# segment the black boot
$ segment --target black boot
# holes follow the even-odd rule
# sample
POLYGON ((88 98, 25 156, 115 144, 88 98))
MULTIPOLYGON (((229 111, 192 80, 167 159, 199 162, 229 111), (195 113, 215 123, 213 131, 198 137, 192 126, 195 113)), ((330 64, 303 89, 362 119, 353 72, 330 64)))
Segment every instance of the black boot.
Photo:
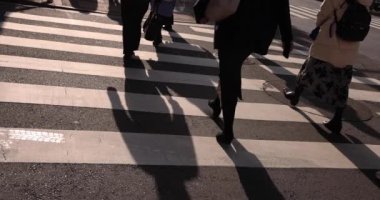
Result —
POLYGON ((213 118, 218 118, 221 112, 221 105, 219 97, 217 97, 214 99, 209 101, 208 103, 209 107, 213 110, 213 115, 212 113, 213 118))
POLYGON ((227 134, 223 132, 223 133, 217 135, 216 138, 217 142, 221 145, 229 145, 232 141, 234 139, 233 134, 227 134))
POLYGON ((345 108, 336 108, 336 110, 333 118, 329 121, 327 121, 323 122, 323 125, 333 133, 336 134, 340 134, 342 127, 342 117, 344 109, 345 108))
POLYGON ((290 103, 292 106, 296 106, 298 104, 299 100, 301 94, 303 89, 301 87, 297 87, 295 91, 291 91, 290 89, 286 88, 283 89, 283 94, 289 101, 290 99, 290 103))

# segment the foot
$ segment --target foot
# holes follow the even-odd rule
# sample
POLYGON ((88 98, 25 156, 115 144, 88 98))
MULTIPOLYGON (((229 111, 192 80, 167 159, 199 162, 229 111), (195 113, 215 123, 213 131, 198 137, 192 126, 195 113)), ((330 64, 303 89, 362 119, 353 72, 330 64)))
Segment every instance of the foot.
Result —
POLYGON ((340 134, 342 127, 342 121, 340 120, 332 120, 328 121, 324 121, 323 124, 323 125, 333 133, 336 134, 340 134))
POLYGON ((158 41, 153 41, 153 45, 154 47, 158 47, 162 42, 162 40, 156 40, 158 41))
POLYGON ((130 51, 132 52, 127 52, 125 53, 123 58, 125 62, 126 61, 127 61, 131 59, 137 59, 139 58, 135 55, 134 51, 130 51))
POLYGON ((220 133, 222 134, 218 134, 216 137, 217 142, 221 145, 230 145, 232 141, 234 138, 232 134, 230 136, 230 134, 228 135, 224 133, 220 133))
POLYGON ((172 32, 173 30, 172 26, 164 26, 163 29, 167 31, 172 32))
POLYGON ((213 115, 212 113, 213 118, 218 118, 221 112, 221 107, 219 98, 215 98, 215 99, 209 101, 208 103, 209 107, 213 110, 213 115))
POLYGON ((296 106, 298 104, 299 100, 299 96, 295 94, 295 92, 288 89, 289 88, 284 88, 283 90, 283 94, 285 97, 286 98, 289 100, 290 100, 290 104, 293 106, 296 106))

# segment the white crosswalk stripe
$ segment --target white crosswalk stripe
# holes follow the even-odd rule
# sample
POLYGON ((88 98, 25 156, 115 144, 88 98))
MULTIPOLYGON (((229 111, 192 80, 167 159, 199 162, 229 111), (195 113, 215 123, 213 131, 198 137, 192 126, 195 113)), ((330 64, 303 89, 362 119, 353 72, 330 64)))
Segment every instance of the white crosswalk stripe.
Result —
MULTIPOLYGON (((298 6, 290 5, 290 11, 291 15, 302 19, 315 20, 316 20, 319 9, 313 9, 302 6, 298 6)), ((375 29, 380 29, 380 20, 374 17, 373 16, 370 26, 375 29)))
MULTIPOLYGON (((119 63, 123 56, 121 46, 121 26, 116 24, 38 15, 19 12, 6 13, 5 22, 1 23, 1 28, 4 32, 0 37, 0 70, 16 73, 20 78, 25 73, 37 75, 45 73, 43 80, 58 76, 91 78, 88 84, 79 83, 69 80, 58 83, 50 83, 51 80, 45 80, 44 84, 28 81, 22 78, 12 81, 0 76, 0 104, 68 108, 75 110, 124 113, 127 118, 135 112, 151 115, 168 116, 175 124, 178 117, 196 117, 199 121, 208 120, 211 113, 205 93, 197 97, 196 91, 190 98, 184 94, 194 88, 207 87, 212 92, 218 83, 218 62, 200 43, 213 43, 213 30, 211 26, 176 26, 188 29, 174 33, 163 32, 165 37, 174 39, 161 46, 171 51, 163 53, 152 50, 151 43, 142 39, 141 43, 144 49, 136 52, 141 61, 158 63, 162 68, 152 66, 124 67, 119 63), (156 94, 149 93, 144 85, 139 91, 128 89, 130 80, 138 81, 142 84, 153 84, 156 94), (125 91, 117 90, 111 83, 107 88, 92 86, 98 84, 108 84, 107 80, 125 83, 125 91), (78 44, 74 42, 63 42, 54 38, 60 36, 85 40, 89 44, 78 44), (102 46, 93 41, 100 41, 106 43, 117 42, 120 47, 102 46), (174 93, 164 93, 157 84, 167 84, 166 89, 174 93), (106 63, 111 60, 110 64, 96 63, 90 59, 94 56, 106 63), (178 38, 185 39, 189 43, 173 42, 178 38), (169 84, 183 87, 180 91, 173 89, 169 84), (26 54, 13 55, 14 48, 26 54), (59 55, 53 58, 46 58, 43 54, 59 55), (60 28, 61 25, 71 25, 77 28, 60 28), (14 36, 6 31, 17 32, 21 35, 14 36), (63 56, 66 52, 79 57, 63 56), (41 37, 45 35, 54 36, 53 39, 41 37), (201 70, 196 72, 189 70, 196 67, 201 70), (18 22, 6 21, 10 19, 18 19, 18 22), (99 30, 90 30, 86 28, 95 28, 99 30)), ((39 127, 28 128, 20 127, 12 128, 0 128, 0 146, 8 152, 12 152, 5 158, 0 156, 0 162, 69 163, 150 165, 185 166, 225 166, 279 168, 362 169, 380 169, 380 162, 369 162, 370 156, 355 154, 356 150, 368 148, 376 155, 380 155, 380 146, 363 144, 333 144, 329 142, 268 140, 262 139, 237 139, 248 152, 257 155, 258 162, 252 162, 241 157, 231 160, 224 150, 216 143, 214 137, 200 135, 183 135, 184 130, 177 129, 179 135, 151 132, 137 133, 133 132, 96 130, 67 130, 39 127), (299 151, 299 149, 308 149, 308 151, 299 151)), ((261 122, 307 124, 311 121, 319 124, 328 119, 325 112, 311 106, 300 106, 295 109, 274 100, 270 102, 239 102, 236 113, 236 120, 261 122)), ((270 47, 270 52, 267 56, 255 58, 271 60, 276 63, 285 63, 300 67, 307 55, 307 48, 300 44, 295 44, 295 52, 289 60, 278 55, 282 50, 280 42, 274 41, 270 47)), ((280 95, 280 90, 272 86, 264 79, 247 77, 242 79, 242 88, 244 92, 255 92, 255 95, 268 98, 268 94, 280 95)), ((349 94, 351 99, 363 101, 379 102, 380 93, 375 91, 352 89, 349 94)), ((281 67, 255 64, 275 75, 297 75, 299 68, 281 67)), ((292 7, 292 14, 306 18, 315 18, 316 11, 303 7, 292 7)), ((354 76, 353 82, 358 84, 380 86, 380 81, 372 78, 354 76)), ((13 127, 2 124, 0 127, 13 127)))

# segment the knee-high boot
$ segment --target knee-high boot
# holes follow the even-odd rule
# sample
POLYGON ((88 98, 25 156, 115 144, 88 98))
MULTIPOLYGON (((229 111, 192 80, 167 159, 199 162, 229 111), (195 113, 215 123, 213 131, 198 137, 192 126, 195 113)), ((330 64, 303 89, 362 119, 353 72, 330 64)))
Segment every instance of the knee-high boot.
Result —
POLYGON ((225 138, 232 139, 234 136, 233 127, 235 114, 237 102, 237 98, 235 97, 223 97, 223 93, 222 95, 222 109, 223 113, 224 125, 223 134, 227 137, 225 138))

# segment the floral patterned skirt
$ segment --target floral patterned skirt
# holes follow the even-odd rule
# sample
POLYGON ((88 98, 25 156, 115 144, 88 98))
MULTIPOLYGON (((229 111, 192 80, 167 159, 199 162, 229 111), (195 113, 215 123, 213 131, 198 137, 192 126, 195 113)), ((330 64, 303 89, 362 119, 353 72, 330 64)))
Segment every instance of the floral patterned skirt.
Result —
POLYGON ((344 68, 336 68, 331 64, 317 59, 310 56, 304 63, 298 75, 297 80, 297 84, 312 92, 315 96, 335 107, 346 107, 349 91, 349 85, 351 81, 353 73, 353 66, 347 66, 344 68))

